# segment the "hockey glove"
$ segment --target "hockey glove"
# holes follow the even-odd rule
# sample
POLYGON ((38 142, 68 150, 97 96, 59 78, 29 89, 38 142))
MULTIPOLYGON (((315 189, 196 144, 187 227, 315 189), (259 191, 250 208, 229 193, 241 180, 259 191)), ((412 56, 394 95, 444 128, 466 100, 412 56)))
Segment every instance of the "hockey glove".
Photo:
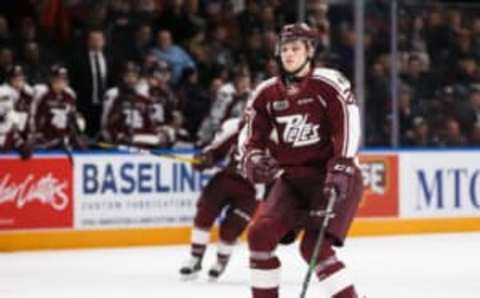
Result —
POLYGON ((276 179, 280 172, 280 168, 277 161, 272 157, 268 155, 265 152, 258 150, 248 153, 245 162, 244 169, 247 179, 254 183, 269 183, 276 179))
POLYGON ((325 181, 324 192, 325 197, 327 198, 332 188, 336 192, 338 201, 345 200, 351 192, 354 182, 354 175, 356 170, 356 166, 352 159, 342 158, 338 158, 330 161, 327 166, 327 173, 325 181))
POLYGON ((209 151, 205 151, 195 155, 194 158, 197 162, 192 165, 193 168, 198 171, 202 171, 209 168, 213 167, 215 164, 213 153, 209 151))

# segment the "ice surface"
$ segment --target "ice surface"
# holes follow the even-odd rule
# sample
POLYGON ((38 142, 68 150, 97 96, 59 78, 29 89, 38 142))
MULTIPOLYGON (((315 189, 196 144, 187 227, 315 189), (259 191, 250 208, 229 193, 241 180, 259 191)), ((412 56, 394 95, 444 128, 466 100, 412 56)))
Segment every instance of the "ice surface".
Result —
MULTIPOLYGON (((154 298, 172 297, 187 298, 225 298, 250 298, 249 286, 248 255, 245 245, 240 245, 235 251, 230 265, 222 278, 216 283, 209 282, 206 275, 207 268, 212 264, 215 250, 213 245, 208 252, 204 262, 204 270, 198 280, 185 282, 180 280, 178 273, 179 266, 188 257, 188 246, 182 246, 89 250, 8 253, 0 254, 0 298, 111 298, 154 298)), ((452 234, 372 238, 355 238, 349 240, 346 247, 338 253, 345 260, 358 288, 369 298, 453 298, 480 298, 480 232, 468 234, 452 234)), ((297 244, 287 247, 281 247, 278 252, 283 264, 281 297, 298 297, 306 266, 300 258, 297 249, 297 244)))

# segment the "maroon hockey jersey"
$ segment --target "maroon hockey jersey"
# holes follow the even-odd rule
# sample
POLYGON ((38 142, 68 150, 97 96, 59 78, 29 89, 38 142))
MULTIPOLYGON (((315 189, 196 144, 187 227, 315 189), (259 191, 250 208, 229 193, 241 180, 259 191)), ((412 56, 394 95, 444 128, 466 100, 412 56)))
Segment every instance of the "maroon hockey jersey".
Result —
POLYGON ((54 146, 58 146, 58 142, 67 137, 70 137, 70 129, 69 125, 71 120, 70 116, 76 111, 76 97, 73 91, 68 87, 58 94, 54 93, 49 87, 43 87, 41 90, 37 91, 36 98, 36 106, 34 110, 34 123, 33 128, 37 145, 48 148, 54 146))
POLYGON ((124 142, 146 147, 166 146, 173 142, 174 138, 174 134, 165 123, 172 120, 172 105, 165 96, 148 96, 137 92, 130 94, 122 94, 116 87, 107 92, 107 97, 104 108, 104 113, 102 125, 105 130, 103 134, 107 140, 119 143, 124 142))
POLYGON ((268 141, 273 140, 278 144, 273 154, 283 169, 291 175, 304 175, 313 171, 322 173, 330 158, 353 158, 357 153, 360 137, 360 128, 359 110, 352 93, 350 83, 340 72, 325 68, 316 68, 300 81, 287 86, 280 78, 275 77, 263 82, 256 88, 248 102, 245 116, 247 120, 246 134, 239 140, 244 162, 253 151, 269 149, 268 141))
POLYGON ((19 124, 18 125, 20 131, 26 138, 32 127, 31 119, 33 100, 33 91, 30 86, 26 86, 20 91, 15 90, 16 94, 15 102, 14 106, 18 119, 19 124))

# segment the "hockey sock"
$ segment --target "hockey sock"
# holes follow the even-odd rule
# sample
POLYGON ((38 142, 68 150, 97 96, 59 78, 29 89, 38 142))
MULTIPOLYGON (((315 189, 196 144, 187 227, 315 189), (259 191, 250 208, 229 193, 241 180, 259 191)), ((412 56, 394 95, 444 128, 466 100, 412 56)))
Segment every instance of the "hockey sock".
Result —
POLYGON ((250 262, 251 274, 251 282, 253 298, 279 298, 280 269, 280 262, 278 258, 267 252, 251 252, 250 262))
POLYGON ((195 226, 192 230, 191 241, 191 252, 192 256, 202 259, 206 249, 210 236, 210 232, 209 231, 195 226))

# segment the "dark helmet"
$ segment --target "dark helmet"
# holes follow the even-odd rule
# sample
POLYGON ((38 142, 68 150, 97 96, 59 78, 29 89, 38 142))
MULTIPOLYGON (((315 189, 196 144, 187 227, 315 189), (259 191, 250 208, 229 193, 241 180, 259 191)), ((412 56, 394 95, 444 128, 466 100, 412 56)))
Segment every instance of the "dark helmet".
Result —
POLYGON ((316 44, 316 41, 319 36, 319 34, 309 26, 305 23, 296 23, 292 24, 288 24, 283 27, 280 33, 279 40, 277 44, 276 51, 276 55, 280 55, 280 47, 283 43, 296 40, 298 39, 303 40, 309 45, 315 48, 316 44))
POLYGON ((6 75, 7 80, 10 80, 16 77, 20 77, 20 76, 24 77, 25 75, 23 68, 21 65, 14 65, 7 70, 6 75))
POLYGON ((67 68, 62 65, 58 64, 55 64, 51 66, 49 70, 49 78, 57 78, 68 79, 68 72, 67 68))
POLYGON ((153 76, 158 73, 170 72, 172 70, 171 69, 168 63, 162 60, 158 60, 160 61, 155 61, 154 63, 146 68, 145 72, 147 76, 153 76))

